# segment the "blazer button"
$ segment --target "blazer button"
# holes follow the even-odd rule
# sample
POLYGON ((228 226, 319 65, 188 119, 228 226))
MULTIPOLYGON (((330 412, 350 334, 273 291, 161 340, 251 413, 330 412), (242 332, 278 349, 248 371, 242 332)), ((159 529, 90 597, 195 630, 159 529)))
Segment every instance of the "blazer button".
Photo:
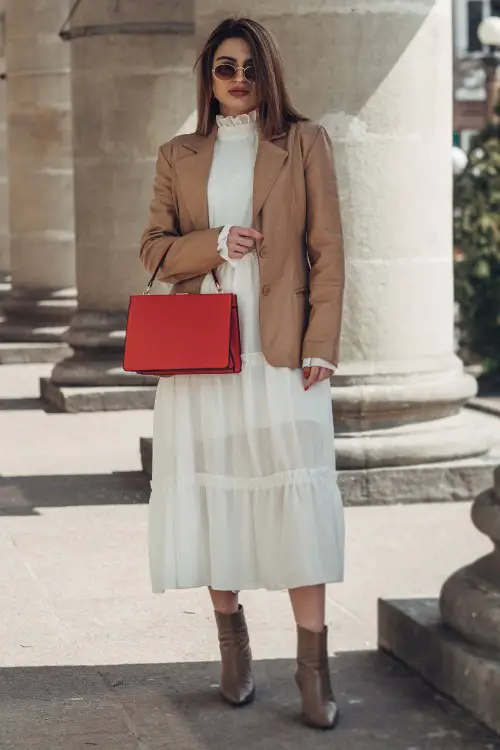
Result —
POLYGON ((260 257, 262 258, 266 258, 268 255, 268 251, 264 248, 262 248, 259 252, 260 257))
POLYGON ((262 291, 264 296, 268 296, 271 292, 271 287, 267 285, 265 286, 264 286, 262 291))

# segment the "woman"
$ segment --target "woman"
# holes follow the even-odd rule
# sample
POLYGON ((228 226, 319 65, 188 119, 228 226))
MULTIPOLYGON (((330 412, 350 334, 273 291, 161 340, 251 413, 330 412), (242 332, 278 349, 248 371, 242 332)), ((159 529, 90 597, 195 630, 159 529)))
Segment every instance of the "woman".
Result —
POLYGON ((336 181, 329 138, 324 128, 311 123, 294 108, 285 87, 282 62, 274 38, 255 21, 227 19, 211 34, 199 59, 198 124, 196 134, 178 136, 160 148, 149 223, 142 237, 141 259, 151 273, 168 247, 160 279, 175 285, 175 293, 214 293, 213 269, 224 291, 237 293, 244 365, 240 375, 176 376, 159 382, 154 417, 152 496, 150 502, 150 562, 153 590, 209 586, 217 623, 221 655, 221 694, 233 706, 252 702, 255 693, 248 633, 237 591, 249 588, 288 589, 297 626, 298 654, 296 680, 301 693, 303 720, 312 727, 333 728, 339 715, 330 685, 325 620, 325 583, 343 580, 344 513, 336 478, 329 378, 337 367, 344 279, 343 251, 336 181))

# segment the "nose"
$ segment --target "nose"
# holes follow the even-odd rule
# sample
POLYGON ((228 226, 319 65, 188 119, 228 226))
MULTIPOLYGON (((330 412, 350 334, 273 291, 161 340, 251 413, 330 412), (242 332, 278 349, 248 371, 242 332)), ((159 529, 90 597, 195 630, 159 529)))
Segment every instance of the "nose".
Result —
POLYGON ((244 70, 240 66, 236 72, 236 75, 234 80, 239 83, 241 82, 241 83, 245 82, 244 70))

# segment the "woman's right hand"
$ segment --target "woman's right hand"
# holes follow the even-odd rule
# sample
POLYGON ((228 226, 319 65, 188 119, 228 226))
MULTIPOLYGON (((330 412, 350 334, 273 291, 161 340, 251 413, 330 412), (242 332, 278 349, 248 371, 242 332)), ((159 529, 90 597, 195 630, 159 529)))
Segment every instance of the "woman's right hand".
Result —
POLYGON ((228 234, 227 240, 228 254, 229 258, 234 260, 243 258, 247 254, 255 249, 256 245, 256 241, 262 241, 263 235, 257 231, 251 228, 232 226, 228 234))

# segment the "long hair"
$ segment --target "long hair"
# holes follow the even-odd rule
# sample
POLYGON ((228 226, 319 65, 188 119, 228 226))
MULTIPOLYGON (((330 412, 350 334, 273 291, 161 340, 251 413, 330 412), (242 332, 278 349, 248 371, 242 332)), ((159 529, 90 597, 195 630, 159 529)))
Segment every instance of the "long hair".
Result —
POLYGON ((206 136, 213 130, 220 105, 213 95, 212 78, 212 70, 216 50, 227 38, 243 38, 249 45, 256 74, 256 90, 259 112, 259 121, 263 136, 268 139, 285 131, 290 123, 308 120, 294 106, 286 87, 283 61, 276 41, 272 34, 259 23, 247 18, 228 18, 220 23, 209 37, 195 64, 198 75, 198 118, 196 134, 206 136))

